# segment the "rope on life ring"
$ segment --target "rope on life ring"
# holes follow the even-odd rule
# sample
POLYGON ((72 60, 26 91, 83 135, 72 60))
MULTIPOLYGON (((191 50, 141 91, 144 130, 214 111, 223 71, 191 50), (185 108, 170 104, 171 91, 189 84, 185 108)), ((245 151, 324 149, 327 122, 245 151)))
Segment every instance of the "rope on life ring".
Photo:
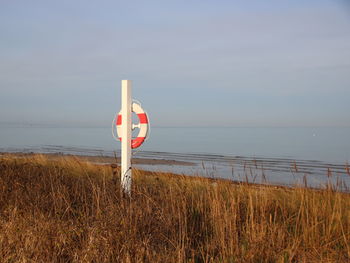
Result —
MULTIPOLYGON (((132 104, 132 112, 136 113, 138 117, 139 121, 139 124, 134 125, 133 123, 132 126, 132 130, 136 129, 134 128, 139 128, 139 132, 136 138, 132 139, 131 146, 132 150, 141 146, 145 140, 148 134, 149 127, 149 123, 148 118, 146 113, 141 107, 138 103, 134 102, 132 104)), ((116 122, 117 130, 118 137, 120 141, 122 140, 121 136, 122 132, 122 117, 121 110, 118 114, 116 122)))

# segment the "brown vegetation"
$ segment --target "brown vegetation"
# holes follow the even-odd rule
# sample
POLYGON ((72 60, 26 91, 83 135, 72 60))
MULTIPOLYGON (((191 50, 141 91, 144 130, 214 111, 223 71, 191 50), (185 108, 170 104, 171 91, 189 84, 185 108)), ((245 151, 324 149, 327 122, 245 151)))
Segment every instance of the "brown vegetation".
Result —
POLYGON ((138 171, 134 171, 132 199, 124 198, 120 193, 119 179, 112 175, 111 167, 94 165, 72 157, 59 160, 49 160, 43 156, 39 156, 17 159, 12 156, 0 157, 0 262, 348 262, 350 258, 350 195, 333 191, 332 189, 319 191, 302 188, 293 189, 262 186, 258 187, 246 184, 233 184, 227 181, 212 180, 167 174, 138 171))

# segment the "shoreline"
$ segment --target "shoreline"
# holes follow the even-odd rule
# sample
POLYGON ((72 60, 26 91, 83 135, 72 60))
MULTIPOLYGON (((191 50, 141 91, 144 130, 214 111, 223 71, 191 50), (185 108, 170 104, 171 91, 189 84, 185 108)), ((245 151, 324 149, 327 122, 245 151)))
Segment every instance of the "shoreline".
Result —
MULTIPOLYGON (((0 152, 0 156, 3 155, 7 155, 21 157, 28 157, 36 155, 42 155, 46 156, 50 159, 57 159, 65 157, 77 157, 83 160, 98 164, 98 163, 113 164, 120 164, 120 157, 100 156, 94 155, 96 156, 86 155, 73 154, 59 153, 40 153, 32 152, 28 153, 24 152, 0 152)), ((151 158, 132 158, 132 164, 145 165, 162 165, 185 166, 193 166, 197 164, 190 162, 174 160, 161 159, 151 158)))
MULTIPOLYGON (((132 163, 136 169, 153 172, 161 172, 207 178, 220 179, 228 180, 234 182, 242 182, 263 185, 267 185, 289 187, 294 187, 298 186, 316 189, 324 189, 331 186, 340 191, 345 192, 350 192, 350 169, 349 164, 345 163, 343 165, 319 161, 305 160, 297 160, 282 158, 269 158, 267 157, 255 158, 240 156, 211 155, 207 154, 187 154, 160 152, 138 152, 136 157, 132 157, 132 163)), ((120 157, 115 152, 111 152, 94 149, 68 148, 66 152, 62 147, 49 147, 41 149, 23 149, 23 151, 0 150, 0 155, 8 155, 20 157, 28 157, 39 154, 45 155, 50 159, 57 159, 67 157, 77 157, 82 160, 101 165, 120 165, 120 157)))
MULTIPOLYGON (((342 189, 338 189, 338 186, 329 180, 328 185, 316 186, 309 184, 300 183, 286 184, 282 182, 278 183, 266 180, 259 181, 251 180, 253 178, 243 177, 229 178, 214 176, 208 176, 204 174, 188 174, 180 172, 167 171, 166 169, 152 170, 143 167, 160 166, 168 167, 170 166, 185 167, 196 166, 200 169, 205 169, 205 167, 198 167, 198 163, 163 159, 141 158, 133 158, 132 163, 136 165, 141 165, 138 167, 134 167, 138 170, 145 172, 156 172, 162 174, 170 174, 173 176, 177 176, 193 178, 198 178, 212 181, 214 183, 220 181, 229 182, 233 184, 245 184, 250 186, 259 188, 264 187, 280 189, 294 189, 299 187, 317 191, 324 190, 328 187, 334 188, 335 191, 341 192, 346 194, 350 194, 349 188, 342 189)), ((112 169, 120 167, 120 157, 100 156, 83 155, 75 154, 56 153, 14 152, 0 152, 0 158, 4 156, 9 156, 13 158, 28 158, 41 155, 49 160, 58 161, 67 158, 76 158, 80 161, 85 161, 97 165, 110 166, 112 169)))
MULTIPOLYGON (((4 156, 9 156, 12 158, 32 158, 36 156, 44 156, 47 160, 52 161, 60 161, 66 158, 71 158, 75 159, 96 165, 111 167, 113 175, 115 175, 114 169, 118 169, 120 168, 120 158, 117 158, 105 156, 96 156, 76 155, 72 154, 52 153, 23 153, 0 152, 0 159, 4 156), (115 160, 119 161, 119 163, 116 163, 115 160)), ((316 188, 308 186, 297 185, 291 186, 279 184, 274 184, 266 182, 264 183, 258 183, 246 181, 241 181, 225 178, 215 177, 217 178, 197 175, 191 175, 180 173, 176 173, 164 171, 157 171, 156 173, 161 175, 165 174, 172 177, 177 176, 183 178, 205 180, 211 182, 215 184, 218 182, 224 182, 229 183, 235 185, 247 185, 247 186, 259 189, 264 188, 270 188, 288 190, 292 190, 299 187, 305 188, 309 190, 320 191, 325 189, 316 188)), ((135 158, 133 164, 142 164, 148 162, 147 164, 154 165, 195 165, 194 163, 177 161, 173 160, 169 160, 147 159, 135 158)), ((145 170, 141 168, 136 168, 137 170, 145 173, 145 174, 154 172, 155 171, 145 170)), ((341 193, 348 194, 350 193, 343 192, 341 193)))

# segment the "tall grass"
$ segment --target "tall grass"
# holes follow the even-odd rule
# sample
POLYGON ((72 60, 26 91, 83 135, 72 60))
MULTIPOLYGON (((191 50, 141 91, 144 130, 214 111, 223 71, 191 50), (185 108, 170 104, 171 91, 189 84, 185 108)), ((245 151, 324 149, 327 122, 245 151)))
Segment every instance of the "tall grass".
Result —
POLYGON ((350 195, 334 191, 330 188, 326 190, 313 190, 302 188, 289 189, 280 187, 256 186, 243 183, 236 184, 226 181, 204 179, 161 173, 134 171, 132 199, 123 198, 119 186, 118 169, 113 176, 112 167, 94 165, 75 158, 64 158, 55 161, 39 156, 18 159, 8 156, 0 158, 0 262, 350 262, 350 195))

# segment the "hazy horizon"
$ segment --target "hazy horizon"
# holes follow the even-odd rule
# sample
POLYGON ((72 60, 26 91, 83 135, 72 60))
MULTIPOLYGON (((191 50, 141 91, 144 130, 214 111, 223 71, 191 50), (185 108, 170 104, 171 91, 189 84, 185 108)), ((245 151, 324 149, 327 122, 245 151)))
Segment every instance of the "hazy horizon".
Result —
MULTIPOLYGON (((28 127, 39 128, 102 128, 111 127, 112 122, 107 123, 103 124, 79 123, 67 123, 61 122, 57 123, 53 122, 0 122, 0 127, 7 128, 24 128, 28 127)), ((243 125, 219 126, 221 125, 215 126, 195 125, 191 126, 187 125, 188 126, 179 126, 151 125, 152 127, 159 128, 350 128, 350 125, 318 125, 320 126, 314 125, 294 125, 287 126, 289 125, 281 126, 283 125, 277 126, 256 126, 252 125, 242 126, 243 125)))

